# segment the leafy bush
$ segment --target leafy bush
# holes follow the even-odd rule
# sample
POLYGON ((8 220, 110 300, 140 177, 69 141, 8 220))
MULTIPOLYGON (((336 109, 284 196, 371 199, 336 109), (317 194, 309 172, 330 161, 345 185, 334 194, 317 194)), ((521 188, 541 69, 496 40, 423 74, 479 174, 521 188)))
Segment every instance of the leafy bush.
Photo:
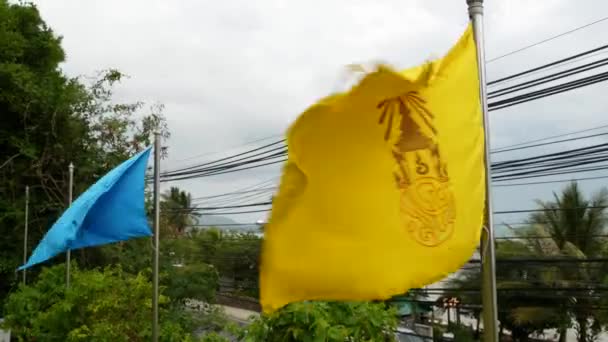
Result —
POLYGON ((231 341, 227 338, 217 333, 213 332, 202 336, 202 338, 198 341, 203 342, 229 342, 231 341))
POLYGON ((185 265, 181 267, 172 267, 165 272, 163 283, 167 286, 165 292, 172 300, 181 306, 187 299, 193 299, 206 302, 211 302, 215 297, 215 293, 219 277, 217 270, 211 265, 200 263, 185 265))
MULTIPOLYGON (((29 286, 22 286, 15 292, 10 295, 5 305, 5 326, 11 329, 15 337, 21 341, 149 341, 151 337, 151 311, 152 285, 144 274, 132 275, 124 272, 118 267, 107 268, 102 271, 96 270, 81 271, 74 267, 72 273, 71 286, 67 290, 65 286, 65 265, 43 269, 37 282, 29 286)), ((159 301, 161 305, 160 335, 162 341, 191 341, 187 318, 167 309, 168 298, 161 295, 159 301)))
POLYGON ((384 304, 364 303, 305 302, 292 304, 272 314, 262 316, 250 325, 244 339, 245 342, 259 342, 263 341, 272 342, 325 341, 343 342, 348 341, 394 341, 393 331, 397 323, 396 315, 393 309, 387 309, 384 304))

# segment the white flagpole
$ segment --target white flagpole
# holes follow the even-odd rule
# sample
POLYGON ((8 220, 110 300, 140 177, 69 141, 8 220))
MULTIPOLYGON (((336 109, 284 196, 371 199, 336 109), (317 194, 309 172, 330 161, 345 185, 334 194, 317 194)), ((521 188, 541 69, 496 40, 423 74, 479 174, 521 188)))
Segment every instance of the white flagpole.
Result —
POLYGON ((481 240, 482 278, 482 308, 483 312, 484 342, 498 342, 498 325, 497 302, 495 263, 495 248, 493 216, 492 189, 490 167, 491 163, 490 154, 490 129, 487 98, 484 38, 483 25, 483 0, 467 0, 469 15, 472 22, 477 51, 477 56, 480 86, 480 97, 482 106, 485 137, 485 156, 486 178, 486 219, 487 225, 481 240))
POLYGON ((154 196, 154 219, 153 223, 154 235, 154 246, 153 269, 153 300, 152 304, 153 308, 153 317, 152 342, 158 342, 159 336, 159 310, 158 306, 159 296, 159 254, 160 208, 160 168, 161 146, 161 137, 160 132, 155 132, 154 153, 154 186, 153 190, 154 196))
MULTIPOLYGON (((71 206, 73 199, 73 184, 74 164, 70 162, 69 167, 69 187, 68 196, 69 206, 71 206)), ((71 252, 68 248, 68 250, 66 253, 66 287, 69 288, 70 286, 70 279, 71 257, 71 252)))
MULTIPOLYGON (((25 211, 24 234, 24 241, 23 260, 23 264, 24 266, 27 262, 28 242, 29 208, 29 186, 25 186, 25 211)), ((23 270, 22 280, 24 285, 26 284, 26 269, 23 270)))

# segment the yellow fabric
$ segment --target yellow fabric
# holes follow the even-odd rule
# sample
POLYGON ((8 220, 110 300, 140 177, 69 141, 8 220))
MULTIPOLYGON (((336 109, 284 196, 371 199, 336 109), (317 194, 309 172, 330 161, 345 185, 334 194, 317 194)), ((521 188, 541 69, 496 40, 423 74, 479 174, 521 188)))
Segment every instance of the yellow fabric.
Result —
POLYGON ((260 279, 263 311, 272 311, 292 302, 307 300, 365 300, 384 299, 436 281, 455 271, 470 258, 479 241, 484 213, 485 177, 483 151, 484 142, 475 45, 470 25, 460 40, 444 58, 400 73, 382 67, 367 76, 349 92, 325 98, 304 112, 287 132, 289 156, 265 231, 260 279))

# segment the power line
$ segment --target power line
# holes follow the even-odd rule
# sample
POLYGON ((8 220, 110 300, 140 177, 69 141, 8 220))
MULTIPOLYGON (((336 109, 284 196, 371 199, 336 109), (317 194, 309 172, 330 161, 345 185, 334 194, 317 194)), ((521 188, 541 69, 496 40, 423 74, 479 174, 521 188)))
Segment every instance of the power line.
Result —
POLYGON ((254 223, 243 223, 223 224, 199 224, 189 225, 189 227, 222 227, 241 226, 258 226, 261 224, 256 222, 254 223))
POLYGON ((224 197, 228 196, 241 194, 256 193, 270 191, 276 190, 278 188, 275 186, 270 186, 272 187, 268 187, 257 189, 241 191, 237 191, 220 194, 211 196, 206 196, 198 197, 192 200, 198 200, 211 199, 224 197))
POLYGON ((558 143, 569 142, 578 140, 594 138, 596 137, 608 135, 608 131, 607 133, 601 133, 590 135, 585 136, 566 139, 559 140, 550 142, 541 143, 524 146, 509 148, 497 151, 493 151, 493 154, 495 154, 513 151, 518 150, 527 149, 536 147, 549 145, 558 143))
POLYGON ((582 157, 570 158, 559 161, 549 162, 551 161, 539 161, 525 165, 521 165, 509 166, 506 170, 504 168, 494 171, 500 175, 495 176, 496 178, 505 176, 509 177, 525 175, 556 170, 561 170, 572 167, 598 163, 608 161, 608 156, 607 151, 599 155, 593 155, 586 158, 582 157), (529 170, 534 168, 534 170, 515 173, 515 171, 529 170), (503 172, 511 172, 508 174, 504 175, 503 172))
POLYGON ((603 143, 557 152, 516 159, 509 160, 498 162, 493 163, 493 168, 496 169, 508 167, 514 165, 521 165, 524 163, 535 161, 553 161, 558 160, 569 157, 576 157, 589 155, 593 153, 600 153, 608 151, 608 143, 603 143))
POLYGON ((200 214, 203 216, 218 215, 232 215, 241 214, 256 213, 267 212, 271 210, 269 209, 265 209, 263 210, 253 210, 249 211, 229 212, 216 212, 200 214))
MULTIPOLYGON (((248 146, 259 142, 264 141, 281 136, 281 134, 276 134, 278 135, 274 135, 258 139, 251 141, 243 143, 245 144, 229 147, 229 149, 234 149, 236 148, 248 146)), ((214 152, 210 152, 183 159, 177 160, 175 161, 178 162, 185 161, 216 154, 224 152, 222 151, 216 151, 214 152)))
MULTIPOLYGON (((524 235, 520 237, 518 236, 509 236, 495 237, 496 240, 535 240, 550 239, 554 239, 554 237, 552 236, 544 236, 534 235, 526 236, 524 235)), ((591 235, 587 236, 583 235, 578 236, 574 236, 575 238, 578 237, 601 238, 608 238, 608 235, 604 234, 600 234, 596 235, 591 235)), ((568 236, 568 238, 572 238, 572 236, 568 236)))
MULTIPOLYGON (((558 211, 583 210, 586 209, 608 209, 608 206, 583 206, 585 207, 565 208, 554 208, 532 209, 507 210, 505 211, 494 211, 493 213, 498 215, 505 214, 528 213, 558 211)), ((253 203, 248 205, 242 206, 230 206, 220 207, 204 208, 200 208, 192 207, 194 208, 174 209, 170 209, 165 211, 179 211, 216 210, 237 208, 246 207, 251 207, 267 205, 271 205, 271 202, 262 202, 260 203, 253 203)), ((202 216, 209 215, 219 215, 242 214, 248 213, 267 212, 272 209, 260 209, 258 210, 235 212, 221 212, 201 213, 202 216)))
MULTIPOLYGON (((229 160, 245 155, 265 149, 266 149, 275 145, 283 143, 283 139, 272 143, 237 154, 222 158, 216 160, 193 166, 183 168, 178 170, 168 171, 160 175, 165 177, 173 175, 181 175, 184 171, 201 168, 201 167, 216 164, 220 162, 229 160)), ((250 156, 246 157, 247 158, 266 154, 266 153, 284 149, 284 146, 278 146, 280 147, 273 148, 263 152, 256 153, 250 156)), ((239 158, 241 159, 232 160, 231 162, 240 161, 245 158, 239 158)), ((224 163, 219 165, 226 165, 224 163)), ((218 165, 215 165, 216 168, 218 165)))
POLYGON ((215 210, 226 209, 241 208, 252 207, 270 205, 273 203, 269 201, 267 202, 262 202, 249 204, 239 205, 226 206, 214 207, 201 207, 187 208, 183 210, 215 210))
POLYGON ((608 128, 608 125, 604 125, 600 126, 587 129, 556 135, 538 139, 523 142, 511 145, 500 147, 495 149, 494 152, 498 152, 504 149, 520 146, 526 145, 553 139, 565 137, 571 135, 589 132, 592 131, 601 129, 608 128))
POLYGON ((181 177, 173 178, 162 180, 163 182, 184 180, 196 178, 208 176, 224 174, 247 170, 261 167, 285 162, 287 158, 279 160, 260 164, 248 167, 244 167, 242 168, 223 171, 222 170, 210 173, 205 173, 198 175, 183 176, 181 177))
POLYGON ((546 97, 581 88, 608 80, 608 72, 594 75, 573 81, 535 91, 503 100, 494 102, 489 104, 489 110, 498 110, 540 99, 546 97))
POLYGON ((239 197, 233 197, 224 199, 220 201, 206 202, 202 204, 198 203, 195 206, 194 204, 191 206, 202 207, 224 206, 229 205, 239 205, 259 202, 262 201, 267 201, 271 199, 273 193, 267 192, 263 193, 257 194, 242 195, 239 197))
POLYGON ((550 172, 543 172, 543 170, 539 170, 538 172, 528 172, 524 175, 517 176, 511 175, 503 175, 499 177, 493 177, 491 181, 510 181, 515 180, 535 178, 553 176, 559 175, 576 173, 585 172, 591 172, 607 170, 608 169, 608 165, 604 165, 600 166, 591 167, 583 168, 571 168, 567 170, 558 171, 550 172))
POLYGON ((496 57, 485 62, 488 64, 501 59, 531 48, 542 44, 559 38, 597 24, 602 22, 608 20, 608 17, 603 17, 603 18, 581 26, 575 28, 570 30, 548 38, 544 39, 540 41, 524 47, 518 49, 496 57))
MULTIPOLYGON (((224 174, 251 169, 284 162, 287 152, 283 139, 264 146, 210 162, 167 172, 162 175, 164 181, 175 181, 224 174), (279 147, 263 151, 263 150, 281 143, 279 147), (265 155, 262 157, 253 159, 251 157, 265 155), (280 151, 270 155, 267 154, 274 151, 280 151), (262 163, 262 161, 275 160, 271 162, 262 163), (239 155, 244 157, 236 159, 239 155), (262 151, 257 153, 251 154, 257 151, 262 151), (257 165, 251 165, 257 163, 257 165)), ((490 104, 491 110, 496 110, 546 97, 606 80, 608 80, 608 73, 603 73, 556 86, 498 101, 490 104)), ((584 53, 567 58, 567 60, 589 53, 589 51, 584 53)), ((550 171, 548 170, 536 170, 532 172, 537 174, 542 171, 550 171)), ((516 149, 531 148, 529 147, 521 147, 516 149)), ((546 67, 546 65, 535 69, 546 67)), ((601 48, 590 51, 597 51, 601 48)), ((503 150, 497 152, 507 152, 503 150)), ((559 62, 553 62, 554 65, 559 62)))
MULTIPOLYGON (((600 51, 596 52, 580 57, 580 58, 564 62, 560 64, 554 65, 541 70, 530 72, 529 74, 518 76, 502 82, 500 84, 505 83, 510 83, 516 80, 534 75, 551 70, 564 67, 575 63, 579 63, 586 60, 603 55, 608 53, 607 49, 600 51)), ((487 85, 491 88, 498 85, 498 84, 487 85)))
POLYGON ((577 59, 581 57, 589 55, 593 53, 607 49, 608 45, 605 45, 577 54, 558 60, 536 67, 505 77, 487 83, 487 85, 492 85, 509 80, 541 70, 570 61, 577 59))
MULTIPOLYGON (((600 176, 596 177, 590 177, 580 178, 568 179, 564 179, 549 181, 530 182, 524 183, 499 184, 493 185, 493 187, 499 187, 522 186, 535 185, 544 184, 559 183, 577 181, 595 180, 600 179, 604 179, 608 178, 608 176, 600 176)), ((506 181, 504 180, 498 180, 501 181, 506 181)))
POLYGON ((568 211, 572 210, 595 209, 607 209, 608 207, 606 206, 584 206, 586 207, 564 208, 555 208, 533 209, 514 210, 504 211, 495 211, 494 214, 504 214, 525 213, 545 212, 552 211, 568 211))
MULTIPOLYGON (((608 263, 608 258, 603 257, 595 258, 574 258, 552 257, 548 258, 544 257, 537 257, 533 258, 527 257, 519 257, 517 258, 497 258, 496 261, 498 263, 608 263)), ((481 263, 481 259, 471 259, 467 263, 477 264, 481 263)))
POLYGON ((584 65, 569 69, 553 74, 532 80, 504 88, 499 89, 488 93, 488 99, 499 97, 543 84, 551 82, 574 75, 608 65, 608 58, 596 61, 584 65))
MULTIPOLYGON (((493 179, 500 181, 549 175, 556 173, 570 173, 574 171, 593 171, 606 168, 608 166, 604 166, 589 168, 563 170, 576 166, 601 162, 608 161, 608 143, 604 143, 565 151, 494 163, 491 170, 494 172, 493 179)), ((218 202, 216 200, 216 206, 203 207, 195 210, 205 210, 226 209, 251 206, 264 205, 269 205, 271 202, 265 202, 245 203, 246 198, 265 197, 271 194, 266 192, 248 194, 246 193, 230 192, 231 197, 225 198, 218 202), (219 206, 220 202, 222 204, 232 204, 219 206)))

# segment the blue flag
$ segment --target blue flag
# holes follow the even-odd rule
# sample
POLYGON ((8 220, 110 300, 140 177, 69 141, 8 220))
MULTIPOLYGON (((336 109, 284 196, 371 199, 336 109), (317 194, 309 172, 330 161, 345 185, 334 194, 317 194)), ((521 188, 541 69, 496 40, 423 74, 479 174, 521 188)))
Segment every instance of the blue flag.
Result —
POLYGON ((18 269, 22 270, 43 262, 65 251, 75 249, 112 243, 138 237, 148 236, 152 235, 145 212, 144 203, 145 173, 151 147, 124 162, 101 178, 78 198, 71 205, 50 229, 36 248, 27 263, 18 269))

